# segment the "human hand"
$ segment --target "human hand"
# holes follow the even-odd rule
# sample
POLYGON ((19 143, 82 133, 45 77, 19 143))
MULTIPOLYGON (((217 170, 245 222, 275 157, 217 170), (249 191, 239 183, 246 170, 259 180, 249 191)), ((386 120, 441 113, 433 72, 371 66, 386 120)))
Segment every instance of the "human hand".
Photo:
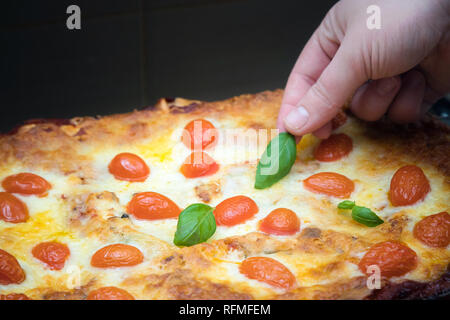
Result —
POLYGON ((414 122, 420 119, 436 100, 450 90, 450 0, 342 0, 333 6, 303 49, 288 79, 277 123, 279 129, 299 136, 312 132, 320 138, 327 138, 331 131, 331 120, 352 95, 351 111, 362 120, 374 121, 380 118, 386 113, 394 121, 400 123, 414 122), (381 28, 371 30, 365 25, 369 15, 365 12, 370 5, 380 6, 381 28))

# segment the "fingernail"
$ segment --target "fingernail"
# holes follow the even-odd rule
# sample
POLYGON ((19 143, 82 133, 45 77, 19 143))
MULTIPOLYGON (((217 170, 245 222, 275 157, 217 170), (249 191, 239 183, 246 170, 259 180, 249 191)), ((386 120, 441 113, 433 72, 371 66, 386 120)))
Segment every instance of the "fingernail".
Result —
POLYGON ((309 113, 307 111, 304 107, 299 107, 297 108, 292 110, 287 116, 285 120, 285 122, 286 126, 290 128, 290 129, 297 130, 301 129, 306 123, 307 122, 309 117, 309 113))
POLYGON ((377 92, 381 95, 385 95, 390 93, 395 89, 396 89, 398 82, 396 79, 391 77, 392 78, 385 78, 378 81, 377 82, 377 88, 376 86, 377 92))

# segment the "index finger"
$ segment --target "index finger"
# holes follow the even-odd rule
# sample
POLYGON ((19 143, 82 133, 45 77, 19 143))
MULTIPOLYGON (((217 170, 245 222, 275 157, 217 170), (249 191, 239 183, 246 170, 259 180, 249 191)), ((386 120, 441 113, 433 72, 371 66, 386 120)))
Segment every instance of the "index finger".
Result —
POLYGON ((316 31, 306 44, 295 64, 288 79, 277 121, 277 126, 281 132, 286 131, 284 124, 284 119, 290 111, 296 107, 301 99, 311 87, 315 83, 336 53, 339 47, 337 43, 331 40, 321 43, 319 42, 319 38, 316 31))

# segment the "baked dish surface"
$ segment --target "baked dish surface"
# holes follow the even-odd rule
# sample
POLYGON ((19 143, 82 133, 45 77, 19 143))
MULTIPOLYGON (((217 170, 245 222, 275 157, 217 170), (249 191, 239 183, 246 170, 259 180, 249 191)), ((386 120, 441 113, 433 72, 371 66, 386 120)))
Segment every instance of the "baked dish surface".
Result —
POLYGON ((448 293, 450 289, 448 267, 450 259, 450 129, 429 116, 418 125, 396 126, 386 120, 375 123, 363 122, 343 111, 333 120, 334 130, 331 140, 324 142, 311 135, 305 135, 297 146, 296 160, 289 174, 271 187, 264 189, 254 189, 257 163, 267 144, 267 129, 274 129, 283 91, 277 90, 235 97, 224 101, 209 102, 181 99, 161 99, 156 106, 124 114, 93 118, 88 117, 65 120, 33 120, 0 137, 0 299, 375 299, 429 298, 448 293), (213 207, 217 225, 215 232, 207 241, 189 246, 175 246, 174 239, 180 211, 194 203, 203 203, 213 207), (184 166, 193 149, 181 138, 193 119, 218 131, 214 139, 201 137, 205 152, 214 162, 205 168, 184 166), (375 212, 384 222, 371 228, 352 219, 351 212, 337 207, 342 200, 350 200, 375 212), (380 273, 378 288, 367 285, 372 275, 366 268, 371 265, 378 265, 380 273), (220 140, 234 130, 240 142, 227 144, 220 140))

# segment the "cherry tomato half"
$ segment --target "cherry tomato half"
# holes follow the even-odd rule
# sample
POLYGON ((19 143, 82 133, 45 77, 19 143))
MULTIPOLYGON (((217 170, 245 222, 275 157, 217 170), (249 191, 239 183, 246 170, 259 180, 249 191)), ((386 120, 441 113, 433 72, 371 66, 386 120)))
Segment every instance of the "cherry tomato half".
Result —
POLYGON ((31 173, 21 173, 13 175, 7 177, 2 181, 2 185, 5 191, 12 193, 16 193, 24 195, 38 195, 42 196, 46 195, 47 191, 51 189, 51 184, 43 178, 38 175, 31 173))
POLYGON ((378 266, 382 276, 387 277, 401 276, 415 269, 417 265, 417 256, 414 251, 404 244, 397 241, 388 241, 376 244, 370 248, 368 252, 364 255, 359 264, 360 270, 364 273, 368 273, 368 267, 373 266, 378 266))
POLYGON ((16 223, 25 222, 28 220, 29 216, 28 210, 26 204, 12 194, 5 192, 0 192, 0 219, 10 223, 16 223))
POLYGON ((415 225, 413 232, 414 236, 422 242, 427 245, 431 247, 439 247, 443 248, 447 247, 450 243, 450 215, 446 212, 442 212, 440 213, 431 215, 424 218, 415 225))
POLYGON ((288 268, 281 263, 274 259, 266 257, 252 257, 248 258, 242 262, 239 269, 242 274, 251 279, 257 280, 279 288, 288 289, 294 286, 296 282, 295 276, 291 272, 288 268))
POLYGON ((304 187, 310 191, 322 194, 339 198, 348 198, 354 190, 354 182, 343 175, 337 173, 331 172, 320 172, 309 177, 303 181, 304 187))
POLYGON ((139 219, 148 220, 152 220, 173 218, 177 218, 181 212, 181 210, 173 201, 166 197, 158 193, 152 192, 143 192, 137 194, 133 196, 132 200, 128 203, 127 208, 127 212, 139 219))
POLYGON ((332 130, 334 130, 340 127, 346 123, 347 119, 347 117, 344 111, 341 110, 331 121, 332 126, 332 130))
POLYGON ((87 300, 135 300, 133 296, 125 290, 115 287, 110 286, 112 287, 102 287, 93 291, 88 294, 87 300))
POLYGON ((262 231, 269 234, 280 235, 290 235, 294 234, 300 230, 300 221, 295 212, 289 209, 283 208, 279 208, 274 210, 267 216, 261 221, 259 228, 262 231))
POLYGON ((113 244, 104 247, 100 249, 92 256, 91 261, 91 265, 95 267, 102 268, 110 268, 123 267, 134 266, 139 264, 143 262, 144 257, 141 251, 135 247, 130 245, 122 244, 113 244))
POLYGON ((185 127, 181 138, 183 143, 192 150, 198 151, 203 150, 209 146, 214 146, 217 140, 218 134, 216 129, 212 123, 204 119, 196 119, 188 123, 185 127))
POLYGON ((15 257, 4 250, 0 249, 0 285, 18 284, 24 281, 26 277, 24 272, 19 263, 15 257))
POLYGON ((32 300, 29 297, 24 294, 18 293, 11 293, 6 295, 0 294, 0 300, 32 300))
POLYGON ((67 245, 52 241, 53 242, 43 242, 37 245, 32 249, 32 253, 35 258, 43 262, 49 269, 54 270, 59 270, 63 269, 66 261, 70 255, 70 251, 67 245))
POLYGON ((338 134, 333 134, 327 139, 323 140, 315 150, 314 153, 315 159, 324 162, 330 162, 338 160, 348 155, 352 151, 353 147, 352 139, 347 135, 343 133, 338 134))
POLYGON ((203 152, 192 152, 190 156, 187 157, 185 161, 182 165, 180 169, 181 173, 187 178, 194 178, 211 175, 215 173, 219 170, 219 166, 210 156, 203 152))
POLYGON ((405 206, 413 204, 424 199, 431 189, 429 182, 422 169, 414 165, 409 165, 399 168, 391 179, 389 195, 390 200, 393 206, 405 206))
POLYGON ((146 163, 138 156, 134 154, 130 153, 120 153, 113 158, 108 167, 110 172, 116 179, 120 180, 136 182, 142 182, 146 180, 150 173, 150 170, 146 163))
POLYGON ((240 195, 238 196, 232 197, 225 200, 218 204, 213 212, 216 220, 217 225, 228 226, 233 226, 244 222, 252 217, 257 213, 259 209, 255 202, 251 198, 244 196, 240 195))

